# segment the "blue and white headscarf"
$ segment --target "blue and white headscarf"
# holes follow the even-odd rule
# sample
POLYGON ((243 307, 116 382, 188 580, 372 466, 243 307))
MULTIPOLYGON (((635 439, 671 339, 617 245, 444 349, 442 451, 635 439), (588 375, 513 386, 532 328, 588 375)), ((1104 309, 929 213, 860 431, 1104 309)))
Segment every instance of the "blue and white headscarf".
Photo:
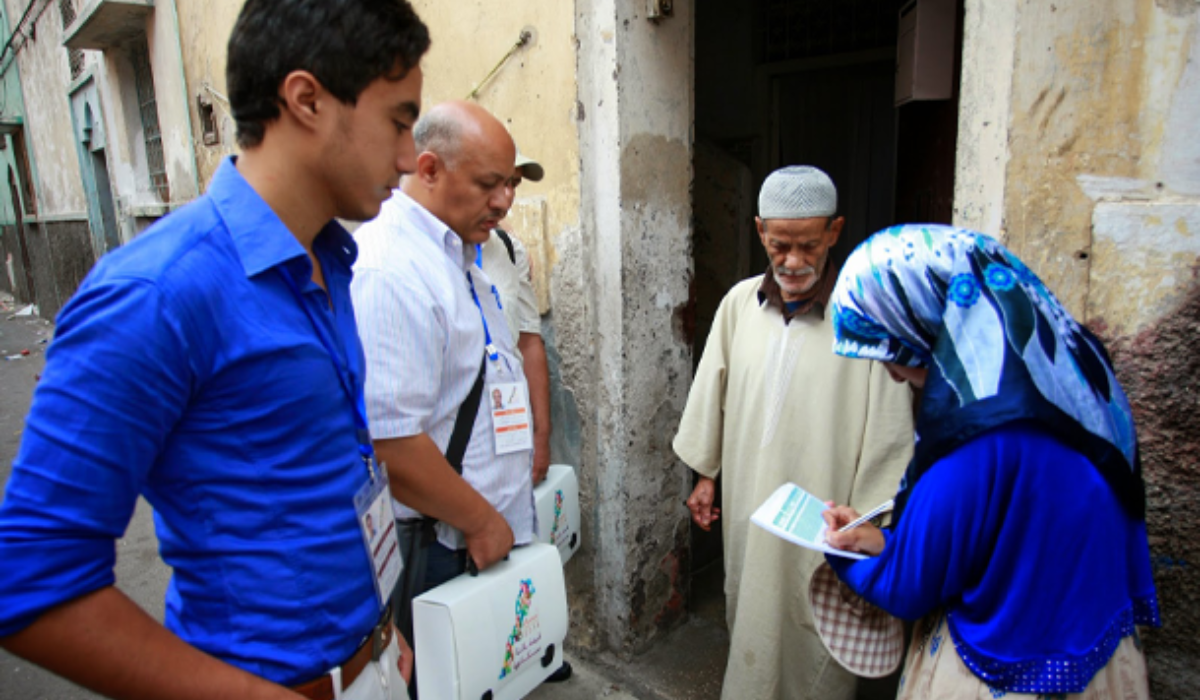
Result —
POLYGON ((1103 474, 1131 514, 1144 519, 1145 495, 1131 410, 1102 344, 1073 318, 1047 288, 1017 257, 994 239, 972 231, 941 225, 902 225, 880 231, 856 248, 844 265, 830 301, 835 333, 834 351, 841 355, 930 369, 917 420, 919 441, 897 498, 897 518, 910 488, 935 461, 984 431, 1014 421, 1035 420, 1087 457, 1103 474))

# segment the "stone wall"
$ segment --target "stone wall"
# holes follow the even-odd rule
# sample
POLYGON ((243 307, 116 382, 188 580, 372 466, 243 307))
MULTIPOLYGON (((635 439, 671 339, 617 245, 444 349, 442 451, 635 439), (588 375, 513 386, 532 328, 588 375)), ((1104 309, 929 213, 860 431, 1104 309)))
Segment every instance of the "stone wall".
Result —
POLYGON ((54 286, 57 305, 52 308, 39 306, 40 315, 50 320, 73 295, 96 261, 87 221, 46 222, 41 227, 51 245, 53 264, 54 286))
POLYGON ((1116 339, 1110 346, 1120 379, 1129 392, 1136 415, 1143 467, 1148 487, 1148 523, 1155 576, 1165 627, 1147 632, 1146 645, 1150 669, 1152 697, 1166 699, 1194 698, 1200 683, 1200 641, 1194 631, 1200 620, 1200 574, 1200 539, 1195 515, 1200 509, 1200 423, 1200 353, 1194 351, 1200 331, 1200 266, 1192 267, 1191 290, 1180 305, 1141 333, 1116 339))
POLYGON ((77 221, 50 221, 27 225, 26 234, 37 300, 39 315, 43 318, 52 320, 74 293, 95 262, 87 220, 77 221))

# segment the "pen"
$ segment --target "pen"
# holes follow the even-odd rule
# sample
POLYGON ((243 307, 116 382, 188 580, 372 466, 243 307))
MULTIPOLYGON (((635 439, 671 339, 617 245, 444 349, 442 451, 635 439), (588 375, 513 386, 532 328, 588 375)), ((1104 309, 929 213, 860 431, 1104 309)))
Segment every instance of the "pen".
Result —
POLYGON ((869 521, 878 516, 892 510, 894 505, 894 499, 889 500, 872 509, 860 517, 852 521, 838 530, 836 532, 844 532, 855 528, 864 523, 869 521))

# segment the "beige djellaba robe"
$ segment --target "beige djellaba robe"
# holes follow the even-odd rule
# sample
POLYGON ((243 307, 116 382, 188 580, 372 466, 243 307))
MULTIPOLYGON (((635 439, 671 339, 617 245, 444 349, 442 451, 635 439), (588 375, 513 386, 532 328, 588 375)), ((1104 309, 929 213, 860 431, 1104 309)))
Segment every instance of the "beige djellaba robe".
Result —
POLYGON ((787 542, 748 522, 752 513, 780 485, 792 481, 820 498, 849 504, 862 512, 892 497, 912 453, 913 431, 910 388, 892 381, 882 364, 834 355, 832 326, 819 304, 786 322, 779 309, 758 299, 762 275, 739 282, 722 300, 698 368, 673 447, 680 458, 698 473, 712 478, 723 472, 721 510, 726 577, 727 617, 731 643, 722 693, 723 700, 848 700, 854 697, 857 679, 831 658, 816 632, 808 599, 810 577, 825 555, 787 542))

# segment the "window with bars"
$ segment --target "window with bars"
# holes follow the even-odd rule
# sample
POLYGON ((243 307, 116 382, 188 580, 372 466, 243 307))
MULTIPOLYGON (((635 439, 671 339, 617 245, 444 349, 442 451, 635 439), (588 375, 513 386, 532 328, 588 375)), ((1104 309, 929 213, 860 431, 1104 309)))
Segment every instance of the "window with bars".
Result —
POLYGON ((766 63, 890 47, 895 45, 898 25, 898 11, 902 0, 762 0, 760 7, 762 34, 762 58, 766 63))
POLYGON ((69 59, 70 73, 72 81, 79 78, 83 71, 84 65, 84 55, 82 49, 73 49, 68 49, 69 59))
MULTIPOLYGON (((82 49, 69 48, 68 51, 70 74, 72 80, 76 79, 82 74, 84 65, 84 55, 82 49)), ((63 30, 67 29, 75 20, 77 15, 74 5, 74 0, 58 0, 58 5, 61 17, 63 30)))
POLYGON ((169 185, 166 173, 160 126, 157 111, 156 98, 147 42, 144 37, 132 43, 130 48, 134 71, 134 77, 140 116, 142 125, 150 184, 162 202, 166 203, 170 201, 169 185))

